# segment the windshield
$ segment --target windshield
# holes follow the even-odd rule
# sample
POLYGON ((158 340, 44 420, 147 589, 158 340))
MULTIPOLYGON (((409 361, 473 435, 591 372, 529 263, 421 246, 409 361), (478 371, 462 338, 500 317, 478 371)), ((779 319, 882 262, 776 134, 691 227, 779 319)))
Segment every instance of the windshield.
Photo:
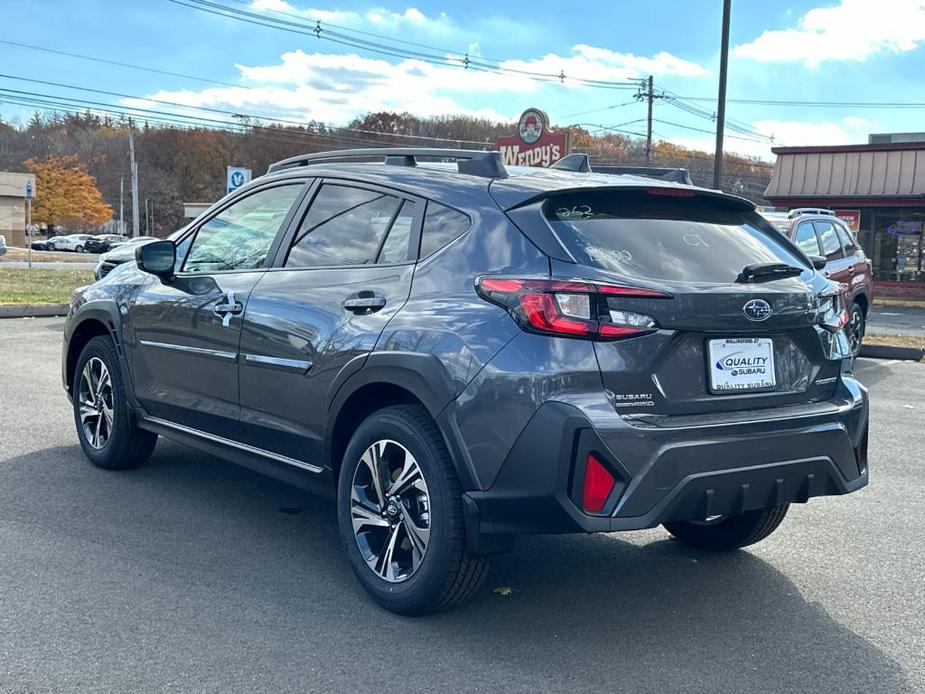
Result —
POLYGON ((589 191, 558 197, 547 202, 544 211, 548 221, 566 246, 580 263, 612 271, 628 277, 691 282, 733 283, 746 265, 780 263, 809 270, 808 263, 790 250, 780 236, 755 212, 729 209, 726 205, 702 196, 678 197, 641 191, 620 192, 606 191, 589 191))

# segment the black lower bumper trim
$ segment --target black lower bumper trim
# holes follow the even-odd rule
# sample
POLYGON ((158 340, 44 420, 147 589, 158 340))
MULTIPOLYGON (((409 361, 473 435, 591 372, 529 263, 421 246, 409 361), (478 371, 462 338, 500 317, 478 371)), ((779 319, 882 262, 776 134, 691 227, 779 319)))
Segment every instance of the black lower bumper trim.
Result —
POLYGON ((799 424, 767 422, 756 428, 717 433, 692 430, 673 434, 681 440, 652 441, 651 459, 635 465, 624 464, 614 449, 622 434, 609 432, 603 437, 577 408, 563 403, 547 403, 538 410, 513 447, 492 486, 488 490, 466 492, 466 508, 470 534, 507 535, 542 533, 596 532, 649 528, 668 521, 700 519, 790 503, 802 503, 815 496, 847 494, 867 485, 867 462, 856 458, 867 433, 867 400, 861 396, 854 405, 837 414, 799 424), (602 514, 583 513, 576 487, 583 477, 583 466, 588 452, 604 457, 618 482, 602 514))

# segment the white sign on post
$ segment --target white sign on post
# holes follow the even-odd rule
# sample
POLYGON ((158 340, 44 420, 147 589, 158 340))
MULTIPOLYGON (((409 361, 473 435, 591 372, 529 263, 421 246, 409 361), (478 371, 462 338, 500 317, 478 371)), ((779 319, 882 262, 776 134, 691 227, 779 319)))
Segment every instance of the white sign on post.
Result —
POLYGON ((33 185, 31 181, 27 181, 25 185, 25 198, 28 200, 32 200, 34 191, 33 190, 33 185))
POLYGON ((252 174, 251 169, 240 167, 227 166, 226 193, 230 193, 248 183, 251 179, 252 174))

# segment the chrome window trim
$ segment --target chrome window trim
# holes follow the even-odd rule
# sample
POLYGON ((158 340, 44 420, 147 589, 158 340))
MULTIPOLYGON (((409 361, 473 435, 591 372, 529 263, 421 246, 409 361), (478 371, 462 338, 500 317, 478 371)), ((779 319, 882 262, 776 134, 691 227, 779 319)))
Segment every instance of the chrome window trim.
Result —
POLYGON ((315 473, 322 473, 324 468, 239 442, 170 421, 155 417, 147 416, 142 420, 158 425, 230 447, 315 473))

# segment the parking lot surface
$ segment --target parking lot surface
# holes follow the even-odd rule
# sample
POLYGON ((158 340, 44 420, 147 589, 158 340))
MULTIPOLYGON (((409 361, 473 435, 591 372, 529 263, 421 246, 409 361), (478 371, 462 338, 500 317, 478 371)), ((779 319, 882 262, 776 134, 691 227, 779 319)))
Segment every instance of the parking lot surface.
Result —
POLYGON ((781 528, 767 540, 742 552, 718 556, 687 550, 660 529, 610 535, 520 538, 513 552, 494 560, 488 581, 472 603, 456 611, 422 619, 401 618, 373 606, 356 583, 339 547, 333 504, 163 439, 146 467, 120 474, 95 469, 81 456, 59 375, 60 319, 0 320, 0 691, 329 692, 912 692, 925 691, 925 396, 925 364, 858 360, 857 373, 872 391, 871 485, 857 494, 794 506, 781 528))

